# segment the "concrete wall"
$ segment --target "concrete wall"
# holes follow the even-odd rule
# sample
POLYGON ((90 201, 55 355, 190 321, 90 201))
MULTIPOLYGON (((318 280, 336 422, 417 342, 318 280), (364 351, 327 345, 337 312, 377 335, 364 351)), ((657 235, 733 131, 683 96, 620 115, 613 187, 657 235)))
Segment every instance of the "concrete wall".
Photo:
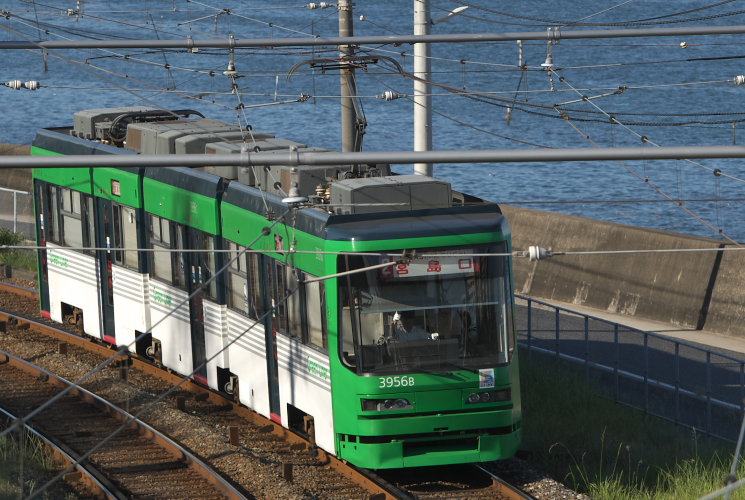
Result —
MULTIPOLYGON (((551 259, 531 262, 527 259, 515 259, 515 288, 518 293, 582 305, 621 314, 667 322, 680 327, 693 328, 716 326, 720 331, 727 319, 705 323, 707 311, 722 308, 719 302, 709 301, 716 278, 718 252, 662 253, 612 255, 558 256, 551 259)), ((558 251, 597 250, 652 250, 694 248, 720 248, 721 241, 546 212, 503 206, 513 232, 514 250, 525 250, 533 244, 558 251)), ((736 305, 745 303, 745 290, 736 290, 736 280, 745 273, 738 270, 731 278, 727 290, 717 295, 727 295, 731 303, 727 311, 737 311, 745 319, 745 313, 736 305)), ((733 312, 725 313, 723 308, 719 314, 732 316, 733 312)))
POLYGON ((745 337, 745 251, 730 251, 721 253, 721 261, 713 288, 711 298, 706 317, 705 328, 712 331, 745 337))

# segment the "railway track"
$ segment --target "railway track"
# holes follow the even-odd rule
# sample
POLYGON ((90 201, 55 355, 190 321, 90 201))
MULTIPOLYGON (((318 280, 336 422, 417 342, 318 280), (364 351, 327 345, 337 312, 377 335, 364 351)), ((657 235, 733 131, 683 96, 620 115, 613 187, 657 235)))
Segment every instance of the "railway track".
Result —
MULTIPOLYGON (((220 451, 186 436, 184 418, 175 418, 175 424, 169 425, 162 418, 147 416, 145 420, 155 418, 168 434, 177 439, 187 441, 194 451, 224 476, 245 489, 249 497, 296 496, 299 488, 308 498, 367 498, 376 500, 402 498, 532 498, 501 481, 476 470, 473 466, 463 469, 466 477, 451 481, 443 481, 441 470, 423 468, 412 477, 412 470, 377 474, 352 467, 316 448, 310 442, 246 408, 191 381, 135 357, 121 356, 111 365, 116 369, 105 372, 108 379, 118 379, 118 384, 140 389, 137 395, 128 395, 116 404, 135 410, 141 408, 146 397, 141 389, 164 391, 173 385, 182 382, 180 388, 164 401, 171 413, 195 417, 206 423, 212 435, 208 441, 217 440, 220 451), (272 486, 265 486, 261 478, 268 475, 272 486), (264 446, 274 449, 272 453, 261 451, 264 446), (405 478, 418 477, 417 482, 405 478)), ((73 324, 68 332, 38 315, 38 297, 34 289, 0 282, 0 330, 11 336, 20 333, 28 340, 31 333, 40 334, 35 341, 42 344, 32 349, 30 340, 21 344, 22 356, 38 356, 38 351, 46 351, 52 357, 87 359, 87 363, 93 366, 117 353, 111 348, 75 334, 73 324)), ((97 379, 92 382, 93 389, 113 383, 97 379)), ((115 390, 113 397, 122 399, 121 390, 115 390)), ((52 366, 64 366, 60 362, 50 361, 52 366)))
MULTIPOLYGON (((27 415, 67 388, 69 392, 47 409, 39 412, 31 421, 32 427, 46 439, 65 451, 77 463, 83 463, 89 475, 95 477, 109 498, 188 496, 192 498, 243 498, 242 494, 189 452, 153 428, 90 392, 35 365, 0 350, 0 406, 16 415, 27 415)), ((60 476, 74 467, 70 465, 60 476)))
POLYGON ((400 470, 380 471, 379 475, 386 481, 394 484, 406 494, 408 498, 425 499, 470 499, 529 500, 535 498, 513 486, 478 464, 464 464, 438 467, 425 467, 400 470))

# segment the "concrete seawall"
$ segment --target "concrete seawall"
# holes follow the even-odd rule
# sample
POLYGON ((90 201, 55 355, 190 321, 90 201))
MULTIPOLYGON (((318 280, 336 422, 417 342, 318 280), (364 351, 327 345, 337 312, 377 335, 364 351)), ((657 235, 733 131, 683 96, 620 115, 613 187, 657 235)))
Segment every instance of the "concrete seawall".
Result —
MULTIPOLYGON (((640 253, 613 255, 558 256, 551 259, 531 262, 526 259, 514 259, 516 292, 535 297, 566 302, 630 316, 666 322, 677 327, 708 330, 732 335, 745 336, 745 289, 742 285, 745 274, 745 254, 738 252, 710 252, 690 253, 640 253)), ((514 250, 525 250, 533 244, 558 251, 704 249, 716 249, 725 247, 721 240, 686 235, 534 210, 502 206, 513 232, 514 250)))

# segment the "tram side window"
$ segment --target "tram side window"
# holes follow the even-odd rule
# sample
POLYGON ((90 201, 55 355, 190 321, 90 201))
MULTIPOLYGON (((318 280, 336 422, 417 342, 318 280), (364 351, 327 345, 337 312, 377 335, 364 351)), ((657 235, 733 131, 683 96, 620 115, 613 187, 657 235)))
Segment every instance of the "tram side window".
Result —
MULTIPOLYGON (((113 238, 112 247, 119 249, 125 248, 136 249, 138 245, 137 236, 137 229, 136 212, 134 208, 114 203, 112 207, 113 212, 112 219, 113 224, 112 231, 113 238)), ((113 260, 116 264, 136 269, 138 269, 139 261, 138 252, 134 250, 124 251, 112 251, 113 260)))
POLYGON ((230 308, 238 311, 254 319, 260 319, 264 313, 264 306, 263 299, 259 285, 259 272, 258 257, 255 253, 245 252, 245 247, 227 241, 229 252, 230 263, 228 270, 228 285, 229 289, 228 304, 230 308))
POLYGON ((60 191, 61 199, 62 230, 63 244, 70 247, 79 248, 83 248, 83 234, 82 213, 80 193, 63 187, 60 191))
POLYGON ((327 338, 324 309, 325 305, 325 290, 322 284, 318 282, 306 282, 313 276, 279 262, 274 262, 274 299, 276 304, 275 317, 279 331, 297 338, 305 344, 312 345, 321 349, 327 349, 327 338))
MULTIPOLYGON (((328 341, 325 320, 325 288, 322 282, 311 282, 305 284, 305 293, 308 318, 308 336, 307 341, 311 344, 325 350, 328 348, 328 341)), ((313 278, 309 275, 306 275, 306 279, 313 278)))
MULTIPOLYGON (((133 207, 121 206, 121 215, 122 247, 133 249, 138 248, 136 211, 133 207)), ((125 251, 123 258, 123 265, 136 269, 139 267, 139 257, 137 251, 125 251)))
POLYGON ((48 236, 47 240, 56 243, 61 243, 60 239, 59 224, 58 190, 56 186, 48 186, 49 190, 49 215, 47 223, 48 236))
POLYGON ((194 286, 200 285, 204 287, 205 294, 212 299, 217 299, 217 280, 212 280, 205 288, 204 285, 211 277, 215 275, 216 268, 215 247, 215 237, 200 231, 195 231, 191 239, 192 243, 191 248, 205 251, 196 252, 191 260, 192 267, 191 273, 194 286))
POLYGON ((183 249, 183 226, 155 215, 150 215, 150 245, 153 250, 152 255, 152 272, 155 277, 181 288, 185 288, 184 275, 184 257, 182 252, 174 252, 165 250, 183 249))
POLYGON ((47 222, 48 240, 58 244, 81 250, 86 253, 91 254, 92 241, 94 233, 93 202, 92 197, 71 189, 49 185, 49 216, 47 222))

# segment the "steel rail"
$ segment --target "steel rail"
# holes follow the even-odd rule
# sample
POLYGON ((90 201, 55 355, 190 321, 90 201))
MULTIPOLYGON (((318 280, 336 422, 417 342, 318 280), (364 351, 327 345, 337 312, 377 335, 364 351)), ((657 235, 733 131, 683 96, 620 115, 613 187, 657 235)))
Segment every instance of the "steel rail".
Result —
MULTIPOLYGON (((120 408, 84 388, 73 383, 53 373, 4 351, 0 351, 0 355, 5 356, 7 364, 36 377, 42 381, 58 387, 74 386, 71 394, 86 402, 101 408, 119 420, 137 428, 140 434, 166 451, 171 455, 181 460, 195 473, 212 485, 218 493, 229 499, 245 499, 245 496, 203 462, 183 447, 159 431, 120 408)), ((21 416, 21 421, 25 422, 21 416)))
POLYGON ((492 479, 493 484, 499 491, 502 496, 510 500, 536 500, 536 497, 535 497, 515 486, 508 483, 496 475, 479 464, 473 464, 474 467, 492 479))
POLYGON ((192 167, 215 166, 239 166, 243 167, 263 165, 336 165, 385 163, 394 164, 427 163, 448 163, 452 164, 471 163, 542 162, 641 160, 724 158, 745 158, 745 146, 681 146, 659 147, 520 149, 408 151, 352 152, 302 152, 289 150, 280 153, 260 152, 256 153, 247 151, 239 154, 101 155, 27 156, 0 156, 0 168, 58 168, 81 167, 86 168, 136 166, 181 166, 192 167))
POLYGON ((628 38, 745 34, 745 25, 723 26, 660 28, 646 28, 563 31, 559 29, 539 31, 512 32, 436 34, 422 35, 385 35, 338 37, 319 37, 249 38, 237 39, 233 38, 217 40, 192 38, 164 40, 158 39, 76 40, 0 41, 0 50, 17 49, 97 49, 101 48, 134 49, 153 48, 190 50, 204 48, 233 49, 238 48, 281 47, 335 46, 342 45, 364 45, 434 43, 468 43, 503 42, 521 40, 555 41, 577 39, 628 38))
MULTIPOLYGON (((206 400, 217 406, 230 407, 230 411, 259 427, 277 436, 292 445, 301 446, 310 452, 315 454, 320 462, 330 467, 370 492, 370 497, 379 500, 394 500, 398 498, 396 494, 366 475, 358 469, 319 448, 312 442, 273 421, 262 416, 251 409, 241 405, 191 380, 182 381, 185 377, 164 369, 152 363, 143 360, 137 356, 119 355, 119 362, 131 364, 131 368, 138 369, 171 384, 181 383, 181 388, 194 394, 197 398, 206 400)), ((14 318, 20 324, 28 324, 30 328, 37 332, 51 337, 63 343, 67 343, 105 357, 110 357, 116 354, 116 347, 99 344, 91 337, 82 337, 28 318, 5 311, 0 311, 0 321, 14 318)), ((0 291, 15 293, 24 288, 0 281, 0 291)))
MULTIPOLYGON (((66 467, 71 467, 75 470, 69 476, 67 473, 63 479, 70 482, 78 481, 84 483, 84 488, 98 498, 104 498, 119 500, 123 500, 127 498, 122 492, 102 475, 91 463, 87 461, 83 464, 78 463, 68 450, 54 439, 35 429, 27 423, 22 427, 41 442, 48 451, 52 454, 56 461, 64 463, 66 467), (79 477, 72 479, 72 474, 79 473, 79 477)), ((19 417, 0 407, 0 415, 4 416, 9 420, 17 420, 19 417)))
POLYGON ((33 289, 19 285, 11 283, 5 282, 0 282, 0 291, 4 291, 12 293, 23 296, 29 298, 38 299, 39 294, 38 290, 33 289))

